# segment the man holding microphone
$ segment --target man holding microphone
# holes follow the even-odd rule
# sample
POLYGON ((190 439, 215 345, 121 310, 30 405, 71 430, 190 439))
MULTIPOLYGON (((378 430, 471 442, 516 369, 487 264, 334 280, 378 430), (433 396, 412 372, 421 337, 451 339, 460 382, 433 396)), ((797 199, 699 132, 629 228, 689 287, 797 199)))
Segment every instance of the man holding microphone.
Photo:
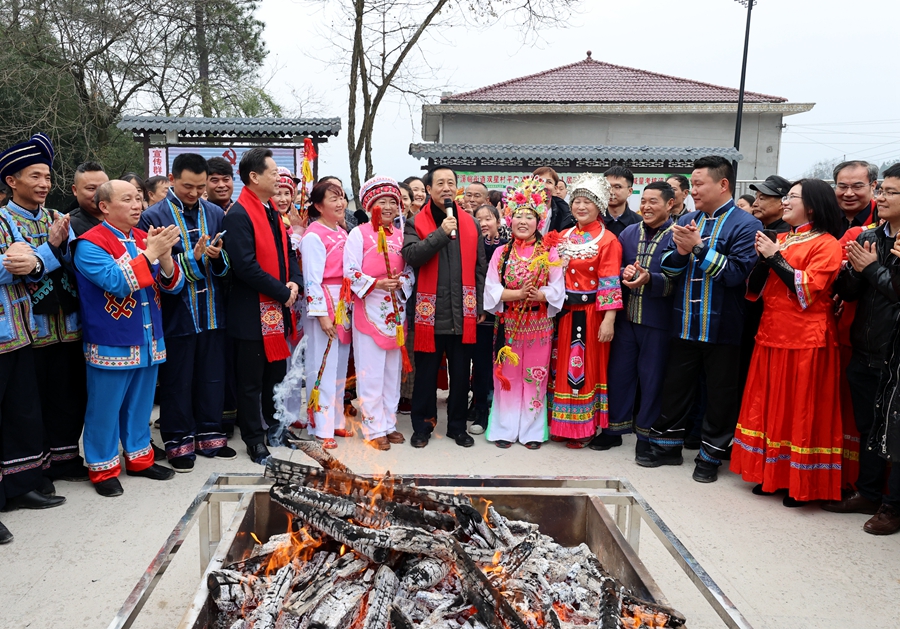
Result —
POLYGON ((416 304, 414 315, 416 376, 413 394, 411 416, 414 432, 410 444, 417 448, 425 447, 436 424, 437 409, 436 396, 438 371, 443 354, 447 356, 449 383, 447 436, 463 447, 471 447, 475 441, 466 431, 466 418, 470 357, 476 338, 476 322, 484 317, 482 304, 486 267, 483 249, 480 245, 480 230, 474 218, 460 209, 454 202, 457 186, 456 174, 451 168, 437 167, 423 177, 429 199, 417 215, 407 220, 404 232, 403 259, 417 271, 416 304))

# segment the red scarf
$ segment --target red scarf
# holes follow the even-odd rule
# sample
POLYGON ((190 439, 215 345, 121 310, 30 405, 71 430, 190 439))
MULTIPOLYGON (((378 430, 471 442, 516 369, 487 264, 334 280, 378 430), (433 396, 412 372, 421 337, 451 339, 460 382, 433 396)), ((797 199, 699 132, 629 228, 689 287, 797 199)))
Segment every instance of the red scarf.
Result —
MULTIPOLYGON (((266 214, 266 208, 255 193, 244 187, 237 201, 246 211, 254 229, 256 259, 262 270, 281 281, 283 280, 279 267, 277 246, 272 236, 272 230, 266 214)), ((281 303, 262 293, 259 292, 261 328, 267 362, 274 362, 287 359, 291 354, 286 340, 283 307, 281 303)), ((286 229, 280 219, 280 244, 285 264, 289 267, 288 246, 286 229)))
MULTIPOLYGON (((476 294, 475 263, 477 258, 474 254, 480 245, 478 233, 472 220, 464 219, 458 221, 458 239, 462 270, 463 340, 464 344, 474 344, 476 340, 477 299, 476 294), (469 251, 472 255, 463 254, 469 251)), ((439 261, 439 255, 435 255, 419 269, 417 286, 414 351, 435 352, 434 332, 439 261)), ((440 227, 436 225, 432 210, 431 199, 415 216, 415 230, 422 241, 440 227)), ((462 217, 464 213, 457 203, 455 216, 462 217)), ((455 278, 451 278, 451 283, 455 283, 455 278)))

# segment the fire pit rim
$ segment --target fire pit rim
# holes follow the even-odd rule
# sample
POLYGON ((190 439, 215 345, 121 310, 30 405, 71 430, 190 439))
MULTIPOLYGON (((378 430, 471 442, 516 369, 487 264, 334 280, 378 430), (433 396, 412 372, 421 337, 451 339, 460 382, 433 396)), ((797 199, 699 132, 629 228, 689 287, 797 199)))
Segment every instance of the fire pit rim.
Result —
MULTIPOLYGON (((625 518, 616 517, 615 522, 636 556, 638 555, 633 539, 642 519, 671 555, 729 629, 754 629, 751 625, 686 547, 631 483, 626 478, 615 476, 484 475, 420 474, 404 474, 398 478, 420 485, 419 480, 460 481, 456 487, 470 488, 474 482, 530 481, 542 483, 544 487, 569 490, 573 493, 581 493, 594 488, 589 494, 602 499, 612 499, 609 503, 625 509, 625 518), (598 493, 601 489, 610 489, 610 483, 618 484, 614 492, 598 493), (579 482, 578 487, 554 483, 579 482), (627 531, 621 530, 623 524, 627 531)), ((137 619, 140 612, 190 531, 200 518, 202 510, 210 517, 201 527, 201 561, 206 558, 201 572, 205 574, 213 553, 203 549, 204 538, 211 542, 210 529, 215 528, 221 536, 220 502, 239 502, 249 492, 248 487, 272 486, 273 482, 260 474, 214 472, 208 478, 141 577, 110 624, 107 629, 129 629, 137 619)), ((447 487, 449 483, 436 485, 423 482, 420 486, 447 487)), ((379 477, 379 474, 358 474, 364 477, 379 477)), ((497 488, 518 486, 497 484, 497 488)), ((219 537, 215 540, 217 545, 223 540, 219 537)))

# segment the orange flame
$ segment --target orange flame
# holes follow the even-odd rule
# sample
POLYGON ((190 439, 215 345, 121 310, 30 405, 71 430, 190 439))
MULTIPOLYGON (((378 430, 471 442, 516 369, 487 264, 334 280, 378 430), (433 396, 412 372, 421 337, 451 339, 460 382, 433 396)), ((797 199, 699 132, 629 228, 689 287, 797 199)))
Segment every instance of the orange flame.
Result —
POLYGON ((257 544, 262 545, 263 545, 263 542, 261 541, 260 540, 255 533, 256 532, 251 532, 250 534, 251 536, 257 544))
POLYGON ((289 514, 288 523, 289 543, 282 545, 275 549, 265 567, 264 574, 268 576, 286 565, 295 561, 307 562, 322 543, 311 536, 305 527, 293 532, 292 518, 289 514))
POLYGON ((346 546, 342 544, 341 548, 340 549, 339 554, 342 558, 346 552, 346 546))

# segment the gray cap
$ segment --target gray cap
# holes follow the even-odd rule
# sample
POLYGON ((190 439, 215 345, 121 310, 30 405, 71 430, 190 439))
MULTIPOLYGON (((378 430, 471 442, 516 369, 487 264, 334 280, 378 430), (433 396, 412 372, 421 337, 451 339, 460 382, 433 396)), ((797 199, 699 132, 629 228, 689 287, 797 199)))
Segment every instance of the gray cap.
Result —
POLYGON ((791 183, 784 178, 776 175, 773 175, 766 178, 765 182, 761 184, 752 184, 748 187, 764 195, 779 197, 783 197, 787 195, 791 187, 791 183))

